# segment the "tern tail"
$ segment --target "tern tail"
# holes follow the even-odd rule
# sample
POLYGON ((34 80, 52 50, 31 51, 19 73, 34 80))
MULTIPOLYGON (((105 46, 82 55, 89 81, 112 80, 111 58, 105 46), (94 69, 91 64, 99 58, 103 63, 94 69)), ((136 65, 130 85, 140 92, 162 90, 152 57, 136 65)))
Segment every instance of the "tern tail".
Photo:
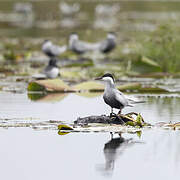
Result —
POLYGON ((130 99, 128 99, 129 102, 133 104, 141 103, 145 103, 147 101, 137 101, 130 99))

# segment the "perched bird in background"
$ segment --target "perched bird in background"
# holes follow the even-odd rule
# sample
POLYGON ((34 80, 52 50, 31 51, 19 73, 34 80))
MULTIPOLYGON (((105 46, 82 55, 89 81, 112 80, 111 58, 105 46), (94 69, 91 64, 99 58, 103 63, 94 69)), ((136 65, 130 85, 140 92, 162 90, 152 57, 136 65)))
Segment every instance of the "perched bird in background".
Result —
POLYGON ((92 50, 92 44, 90 43, 79 40, 79 37, 77 33, 71 33, 69 37, 69 49, 74 52, 78 54, 83 54, 87 52, 92 50))
POLYGON ((107 37, 104 41, 100 42, 97 46, 98 46, 100 52, 104 53, 108 53, 112 51, 116 46, 116 37, 115 33, 111 32, 110 31, 107 35, 107 37))
POLYGON ((59 9, 62 14, 68 16, 78 13, 80 9, 80 4, 78 3, 69 4, 65 2, 60 2, 59 5, 59 9))
POLYGON ((73 51, 78 54, 83 54, 89 51, 98 51, 104 53, 108 53, 112 51, 116 46, 116 37, 115 33, 111 32, 109 32, 106 39, 100 42, 94 43, 90 43, 82 41, 79 40, 79 37, 77 33, 71 33, 69 37, 69 49, 73 51))
POLYGON ((49 78, 53 79, 59 76, 60 75, 58 66, 57 65, 57 60, 54 58, 53 58, 49 60, 48 66, 46 66, 46 67, 43 72, 43 74, 47 77, 45 78, 49 78))
POLYGON ((113 108, 119 109, 119 113, 117 114, 121 114, 121 112, 123 108, 128 106, 133 107, 133 104, 137 103, 141 103, 145 101, 136 101, 128 98, 120 91, 115 87, 115 81, 113 75, 109 73, 108 73, 106 74, 105 74, 101 77, 95 79, 95 80, 99 80, 105 83, 105 89, 104 93, 103 98, 106 104, 108 104, 111 108, 111 116, 113 113, 113 108))
POLYGON ((14 11, 19 13, 26 14, 32 13, 33 10, 32 5, 33 4, 26 2, 28 3, 24 2, 17 2, 19 3, 15 3, 14 6, 14 11))
POLYGON ((49 40, 45 40, 42 45, 42 50, 48 57, 52 58, 56 57, 61 54, 67 50, 67 46, 62 46, 62 47, 55 45, 49 40))

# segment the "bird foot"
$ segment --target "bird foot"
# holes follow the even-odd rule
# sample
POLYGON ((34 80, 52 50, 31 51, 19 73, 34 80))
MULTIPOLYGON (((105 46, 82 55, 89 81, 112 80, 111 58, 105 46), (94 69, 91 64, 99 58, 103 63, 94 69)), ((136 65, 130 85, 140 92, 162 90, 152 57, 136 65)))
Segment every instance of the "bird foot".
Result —
POLYGON ((121 114, 121 110, 119 110, 118 114, 120 115, 121 114))
POLYGON ((125 123, 120 116, 118 116, 119 114, 120 113, 116 114, 114 113, 110 113, 110 118, 114 117, 117 118, 123 125, 125 123))
POLYGON ((112 112, 111 114, 110 112, 110 118, 118 116, 116 114, 112 112))

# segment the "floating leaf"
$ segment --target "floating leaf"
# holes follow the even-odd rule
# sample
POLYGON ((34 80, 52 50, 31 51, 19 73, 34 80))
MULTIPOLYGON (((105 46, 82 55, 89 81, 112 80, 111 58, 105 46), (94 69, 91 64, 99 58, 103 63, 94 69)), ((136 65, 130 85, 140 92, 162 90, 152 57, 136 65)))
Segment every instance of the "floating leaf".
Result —
POLYGON ((143 131, 137 131, 136 133, 139 138, 141 138, 142 132, 143 131))
POLYGON ((156 93, 154 92, 159 93, 163 93, 170 92, 168 90, 158 87, 141 87, 143 88, 139 89, 139 92, 153 92, 156 93))
POLYGON ((92 98, 100 96, 102 93, 103 92, 83 92, 79 93, 76 93, 77 95, 88 98, 92 98))
POLYGON ((97 91, 103 91, 104 90, 104 86, 101 84, 97 82, 93 81, 89 81, 85 82, 75 85, 73 88, 78 91, 92 91, 90 92, 97 91))
POLYGON ((61 124, 59 125, 58 126, 59 131, 66 130, 73 130, 73 128, 67 125, 61 124))
POLYGON ((129 90, 137 90, 141 89, 142 85, 139 83, 129 83, 119 86, 117 86, 118 89, 122 91, 129 90))
POLYGON ((30 82, 27 89, 29 91, 45 91, 45 87, 35 82, 30 82))
POLYGON ((61 80, 59 79, 48 79, 46 80, 41 80, 30 82, 27 89, 29 90, 27 91, 39 91, 54 92, 70 92, 75 91, 71 88, 61 80))

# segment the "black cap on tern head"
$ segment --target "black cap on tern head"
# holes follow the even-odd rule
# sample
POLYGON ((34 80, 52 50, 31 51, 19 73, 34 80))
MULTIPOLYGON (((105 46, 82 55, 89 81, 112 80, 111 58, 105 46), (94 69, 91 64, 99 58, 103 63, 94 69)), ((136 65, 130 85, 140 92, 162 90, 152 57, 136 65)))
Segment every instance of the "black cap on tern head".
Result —
POLYGON ((117 38, 116 33, 112 32, 108 32, 107 34, 107 38, 114 39, 116 39, 117 38))
POLYGON ((107 73, 103 75, 102 78, 105 77, 111 77, 113 80, 114 82, 114 78, 112 74, 108 73, 107 73))
POLYGON ((116 36, 116 33, 114 32, 108 32, 108 34, 112 34, 112 35, 116 36))
POLYGON ((70 36, 73 35, 77 35, 78 37, 78 33, 74 32, 72 32, 68 35, 70 36))
POLYGON ((78 39, 79 37, 79 35, 75 32, 71 32, 73 33, 70 33, 69 37, 70 39, 73 38, 78 39))
POLYGON ((113 79, 114 82, 115 80, 112 74, 108 73, 107 73, 105 74, 99 78, 94 79, 96 80, 100 80, 104 78, 105 77, 109 77, 113 79))
POLYGON ((46 44, 44 43, 51 41, 47 39, 43 41, 43 44, 46 44))
POLYGON ((76 32, 72 32, 69 34, 78 34, 76 32))

